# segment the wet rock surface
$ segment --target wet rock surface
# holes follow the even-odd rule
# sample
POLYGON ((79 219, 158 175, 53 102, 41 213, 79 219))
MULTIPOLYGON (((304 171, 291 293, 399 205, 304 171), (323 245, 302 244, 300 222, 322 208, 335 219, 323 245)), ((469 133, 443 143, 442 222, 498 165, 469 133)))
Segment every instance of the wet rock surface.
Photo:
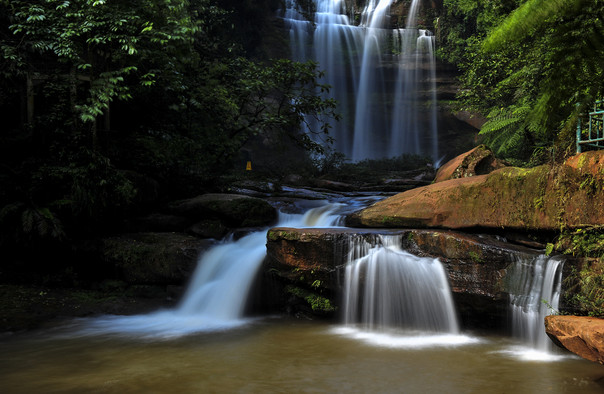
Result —
POLYGON ((276 218, 277 214, 275 209, 263 199, 237 194, 205 194, 190 199, 178 201, 170 204, 169 209, 171 214, 193 218, 198 220, 217 219, 224 221, 228 225, 234 227, 242 227, 263 225, 267 225, 273 222, 276 218))
POLYGON ((341 292, 343 284, 344 266, 352 246, 351 238, 364 239, 373 244, 380 235, 400 237, 403 249, 418 256, 439 258, 448 272, 451 289, 458 305, 462 321, 469 326, 483 328, 500 328, 504 326, 508 301, 508 292, 505 277, 508 269, 518 255, 537 256, 542 252, 521 246, 507 243, 488 235, 473 235, 450 231, 430 230, 391 230, 344 228, 316 229, 272 228, 267 234, 267 258, 264 271, 272 273, 272 280, 287 285, 294 284, 308 290, 314 290, 329 298, 337 305, 338 301, 335 295, 341 292))

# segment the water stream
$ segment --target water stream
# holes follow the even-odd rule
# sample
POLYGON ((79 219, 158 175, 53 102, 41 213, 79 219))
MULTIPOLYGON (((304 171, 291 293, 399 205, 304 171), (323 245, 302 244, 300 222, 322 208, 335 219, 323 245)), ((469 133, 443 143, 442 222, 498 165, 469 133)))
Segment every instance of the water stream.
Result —
POLYGON ((554 352, 554 345, 547 336, 544 329, 544 317, 557 311, 561 289, 563 260, 558 257, 548 257, 543 255, 531 258, 523 256, 517 256, 517 261, 510 270, 508 278, 510 285, 510 304, 513 335, 521 340, 535 350, 546 353, 554 352))
MULTIPOLYGON (((202 254, 185 293, 177 308, 143 315, 129 316, 105 316, 92 319, 83 319, 79 322, 78 329, 70 335, 90 335, 109 334, 121 336, 135 336, 159 339, 173 338, 206 331, 215 331, 231 329, 251 323, 252 319, 244 317, 244 311, 253 282, 266 255, 266 229, 251 233, 237 240, 229 238, 202 254)), ((279 214, 278 226, 297 227, 321 227, 336 226, 340 217, 336 212, 343 204, 325 202, 321 206, 310 209, 305 214, 279 214)))
MULTIPOLYGON (((57 392, 290 392, 294 391, 399 392, 419 393, 430 392, 538 393, 601 392, 602 371, 599 365, 569 355, 534 358, 526 357, 526 347, 520 348, 518 341, 508 337, 482 336, 460 333, 442 265, 436 259, 420 259, 401 250, 397 241, 390 237, 378 237, 371 243, 357 242, 350 258, 345 321, 337 325, 272 317, 249 319, 242 314, 249 286, 242 277, 253 277, 265 250, 265 230, 236 240, 228 240, 204 254, 186 295, 177 308, 139 316, 110 316, 72 321, 53 329, 0 338, 0 391, 4 393, 57 392), (363 285, 355 280, 363 276, 363 285)), ((281 215, 279 224, 285 226, 331 226, 338 223, 338 210, 349 208, 341 204, 328 204, 310 210, 305 214, 281 215)), ((532 272, 542 271, 546 274, 521 274, 521 282, 536 283, 539 277, 557 276, 559 271, 539 264, 532 272)))
POLYGON ((299 61, 314 60, 325 73, 321 83, 329 84, 332 88, 329 95, 339 102, 338 112, 344 117, 341 121, 333 124, 330 133, 335 140, 335 149, 354 161, 398 156, 405 153, 420 154, 432 157, 436 161, 438 157, 436 78, 434 55, 434 38, 429 31, 417 29, 417 15, 421 2, 417 0, 411 2, 405 28, 391 29, 389 12, 394 0, 367 0, 358 21, 350 20, 356 14, 347 10, 344 0, 314 0, 316 11, 313 22, 306 20, 293 1, 289 1, 283 17, 290 32, 291 51, 293 59, 299 61))

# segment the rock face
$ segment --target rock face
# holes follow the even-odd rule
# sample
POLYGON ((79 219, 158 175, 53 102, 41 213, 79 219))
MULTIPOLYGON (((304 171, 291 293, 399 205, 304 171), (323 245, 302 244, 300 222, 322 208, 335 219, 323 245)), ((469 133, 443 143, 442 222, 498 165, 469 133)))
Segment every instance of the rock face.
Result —
POLYGON ((264 270, 271 273, 273 282, 277 282, 285 286, 293 285, 327 298, 337 307, 338 302, 337 295, 341 293, 346 258, 352 247, 351 239, 363 239, 373 243, 380 234, 393 235, 400 238, 404 249, 416 255, 424 257, 438 257, 444 265, 449 275, 450 284, 464 324, 473 327, 500 329, 504 326, 508 302, 507 284, 505 279, 508 267, 514 262, 517 256, 536 256, 541 254, 531 249, 501 242, 492 237, 471 235, 447 231, 429 230, 385 230, 341 228, 319 229, 274 228, 269 230, 267 238, 267 257, 264 270))
POLYGON ((203 220, 214 219, 224 221, 229 227, 250 227, 267 225, 273 222, 277 216, 276 210, 265 200, 258 198, 235 194, 204 194, 191 199, 179 201, 171 204, 169 208, 171 214, 175 215, 184 216, 193 220, 194 222, 203 220))
POLYGON ((485 175, 497 169, 505 167, 504 163, 496 158, 491 150, 483 144, 458 156, 439 168, 433 183, 441 182, 452 179, 464 178, 479 175, 485 175))
POLYGON ((559 346, 568 350, 588 360, 604 364, 604 320, 596 318, 581 316, 547 316, 545 319, 546 332, 553 342, 559 346))
POLYGON ((580 154, 568 160, 562 165, 553 167, 545 165, 529 169, 510 167, 498 169, 489 174, 449 180, 418 188, 390 197, 348 217, 346 222, 348 226, 394 228, 400 227, 466 229, 477 228, 529 231, 533 230, 558 231, 561 227, 576 228, 604 223, 604 151, 594 151, 580 154))
POLYGON ((108 238, 101 241, 100 254, 105 265, 116 271, 118 278, 130 284, 141 285, 183 285, 191 275, 196 265, 199 254, 212 244, 208 241, 198 239, 194 237, 176 233, 137 233, 108 238))

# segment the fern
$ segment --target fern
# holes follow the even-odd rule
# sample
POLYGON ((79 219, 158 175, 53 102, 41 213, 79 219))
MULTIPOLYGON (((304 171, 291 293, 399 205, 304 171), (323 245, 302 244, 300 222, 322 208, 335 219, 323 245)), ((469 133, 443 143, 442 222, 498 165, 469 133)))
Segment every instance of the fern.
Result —
POLYGON ((488 117, 488 121, 483 125, 479 134, 484 138, 484 142, 493 150, 495 154, 504 157, 519 157, 527 147, 526 126, 527 116, 530 112, 530 107, 524 106, 517 108, 512 106, 504 109, 492 111, 488 117))
POLYGON ((529 0, 512 13, 506 20, 491 33, 484 43, 484 48, 488 51, 496 51, 513 42, 518 42, 531 34, 531 33, 545 25, 548 21, 573 9, 580 9, 584 0, 529 0))
POLYGON ((60 240, 64 238, 65 234, 61 221, 47 208, 35 209, 37 208, 27 208, 22 212, 21 216, 22 232, 31 238, 50 239, 60 240))

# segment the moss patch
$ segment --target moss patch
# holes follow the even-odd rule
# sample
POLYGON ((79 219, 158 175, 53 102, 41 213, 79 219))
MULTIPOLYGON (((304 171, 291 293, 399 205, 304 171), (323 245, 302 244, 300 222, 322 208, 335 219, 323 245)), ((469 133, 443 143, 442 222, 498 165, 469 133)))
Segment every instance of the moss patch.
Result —
POLYGON ((286 292, 304 300, 312 310, 314 313, 323 314, 331 314, 338 309, 332 305, 331 301, 327 298, 310 291, 294 286, 286 286, 286 292))

